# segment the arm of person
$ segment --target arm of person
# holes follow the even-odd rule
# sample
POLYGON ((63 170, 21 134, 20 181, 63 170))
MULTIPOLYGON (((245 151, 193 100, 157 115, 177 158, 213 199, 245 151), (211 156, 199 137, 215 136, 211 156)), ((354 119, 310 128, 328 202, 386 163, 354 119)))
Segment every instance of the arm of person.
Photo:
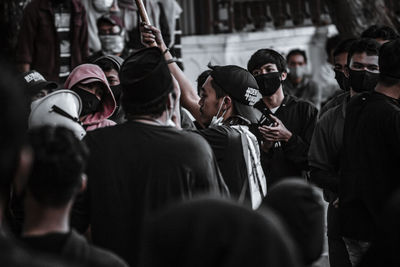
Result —
POLYGON ((30 64, 26 63, 21 63, 17 65, 18 71, 22 72, 26 72, 30 71, 30 64))
POLYGON ((308 159, 310 167, 310 180, 318 186, 324 189, 337 194, 339 185, 339 176, 337 169, 339 158, 339 151, 333 143, 335 138, 332 136, 334 124, 331 112, 327 112, 316 125, 314 131, 309 150, 308 159))
POLYGON ((297 133, 291 133, 290 137, 286 134, 281 142, 284 153, 286 158, 297 166, 299 170, 308 170, 308 154, 309 146, 315 126, 318 112, 316 108, 309 104, 303 116, 304 120, 298 123, 304 123, 301 132, 297 133))
POLYGON ((181 91, 181 102, 182 106, 188 110, 199 123, 200 121, 200 107, 199 102, 200 98, 197 94, 195 90, 192 86, 189 80, 183 72, 175 62, 171 62, 173 58, 162 38, 161 32, 155 27, 150 25, 142 24, 141 29, 142 40, 145 45, 149 47, 152 46, 156 46, 160 48, 164 53, 166 60, 170 62, 168 65, 171 73, 177 80, 179 84, 181 91))

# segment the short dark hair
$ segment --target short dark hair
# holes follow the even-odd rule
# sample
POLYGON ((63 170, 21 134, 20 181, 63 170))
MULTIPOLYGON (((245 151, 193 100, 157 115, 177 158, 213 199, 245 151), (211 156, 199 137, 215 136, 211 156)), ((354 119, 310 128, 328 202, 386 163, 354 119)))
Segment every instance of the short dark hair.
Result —
POLYGON ((204 84, 211 72, 212 71, 208 69, 208 70, 203 71, 198 77, 196 81, 197 81, 197 90, 199 96, 202 89, 203 84, 204 84))
POLYGON ((124 97, 124 94, 122 94, 121 99, 121 105, 127 116, 139 116, 148 115, 154 118, 156 118, 160 117, 165 110, 168 102, 168 96, 170 92, 175 100, 176 96, 176 94, 172 91, 167 93, 153 101, 143 104, 132 103, 131 99, 128 97, 124 97))
POLYGON ((399 38, 399 36, 394 29, 388 26, 384 25, 372 25, 364 31, 362 32, 361 37, 364 38, 369 38, 387 40, 393 40, 397 38, 399 38))
POLYGON ((31 175, 28 180, 26 189, 34 198, 38 202, 48 207, 60 207, 72 200, 81 187, 82 175, 84 173, 86 162, 88 155, 88 150, 84 143, 77 138, 71 130, 63 127, 57 127, 45 126, 30 130, 29 140, 34 152, 34 158, 31 175))
POLYGON ((107 72, 113 70, 113 69, 117 71, 118 73, 118 67, 108 59, 107 58, 103 58, 103 59, 98 60, 93 63, 93 64, 97 65, 105 72, 107 72))
POLYGON ((374 39, 368 38, 360 38, 362 39, 358 39, 352 43, 348 52, 347 63, 350 66, 350 62, 353 55, 359 53, 364 53, 364 52, 369 56, 379 56, 379 50, 381 45, 374 39))
POLYGON ((29 99, 23 89, 25 88, 18 78, 18 74, 10 71, 10 67, 7 65, 0 64, 0 111, 1 117, 0 146, 0 197, 6 197, 7 191, 15 175, 15 172, 18 166, 20 151, 26 143, 26 132, 28 127, 27 123, 28 119, 29 99))
POLYGON ((279 72, 281 73, 283 72, 287 72, 287 65, 286 61, 282 55, 276 51, 271 49, 260 49, 253 54, 248 62, 247 67, 248 71, 251 73, 256 69, 266 64, 271 63, 276 65, 279 72))
POLYGON ((298 49, 294 49, 290 51, 289 52, 286 57, 286 61, 289 62, 290 57, 293 56, 298 55, 303 56, 305 64, 306 63, 307 63, 308 58, 307 60, 306 52, 303 50, 298 49))
POLYGON ((344 53, 348 53, 352 44, 358 39, 354 38, 349 38, 344 40, 337 45, 333 53, 333 55, 334 57, 340 54, 344 53))

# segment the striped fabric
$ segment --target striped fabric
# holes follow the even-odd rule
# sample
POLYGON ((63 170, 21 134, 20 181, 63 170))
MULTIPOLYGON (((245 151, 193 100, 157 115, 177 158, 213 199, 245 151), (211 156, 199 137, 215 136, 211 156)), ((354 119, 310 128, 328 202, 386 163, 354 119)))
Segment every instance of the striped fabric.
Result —
POLYGON ((54 8, 55 23, 55 27, 58 35, 60 46, 60 69, 59 76, 61 80, 65 79, 70 73, 71 50, 70 45, 70 26, 71 12, 69 7, 64 5, 60 5, 54 8))

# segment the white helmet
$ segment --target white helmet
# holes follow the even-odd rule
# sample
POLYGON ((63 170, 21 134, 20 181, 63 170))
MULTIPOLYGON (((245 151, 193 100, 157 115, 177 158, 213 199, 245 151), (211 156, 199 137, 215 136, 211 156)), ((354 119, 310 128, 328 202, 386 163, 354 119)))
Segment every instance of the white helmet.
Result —
POLYGON ((70 90, 62 89, 64 90, 58 90, 50 94, 31 103, 31 112, 29 118, 29 129, 46 125, 53 126, 62 126, 73 131, 76 136, 81 140, 85 136, 86 132, 79 121, 79 114, 81 113, 82 105, 81 99, 79 97, 76 93, 70 90))

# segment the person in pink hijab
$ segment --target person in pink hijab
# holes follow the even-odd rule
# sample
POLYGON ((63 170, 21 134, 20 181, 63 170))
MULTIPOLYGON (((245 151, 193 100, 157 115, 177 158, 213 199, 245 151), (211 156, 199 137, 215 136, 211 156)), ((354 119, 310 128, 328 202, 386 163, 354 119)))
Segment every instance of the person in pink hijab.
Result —
POLYGON ((80 118, 86 131, 90 131, 98 128, 115 125, 116 123, 108 119, 112 115, 116 108, 116 102, 104 73, 98 65, 88 64, 83 64, 76 67, 71 73, 65 83, 65 87, 77 93, 81 97, 83 107, 80 116, 80 118))

